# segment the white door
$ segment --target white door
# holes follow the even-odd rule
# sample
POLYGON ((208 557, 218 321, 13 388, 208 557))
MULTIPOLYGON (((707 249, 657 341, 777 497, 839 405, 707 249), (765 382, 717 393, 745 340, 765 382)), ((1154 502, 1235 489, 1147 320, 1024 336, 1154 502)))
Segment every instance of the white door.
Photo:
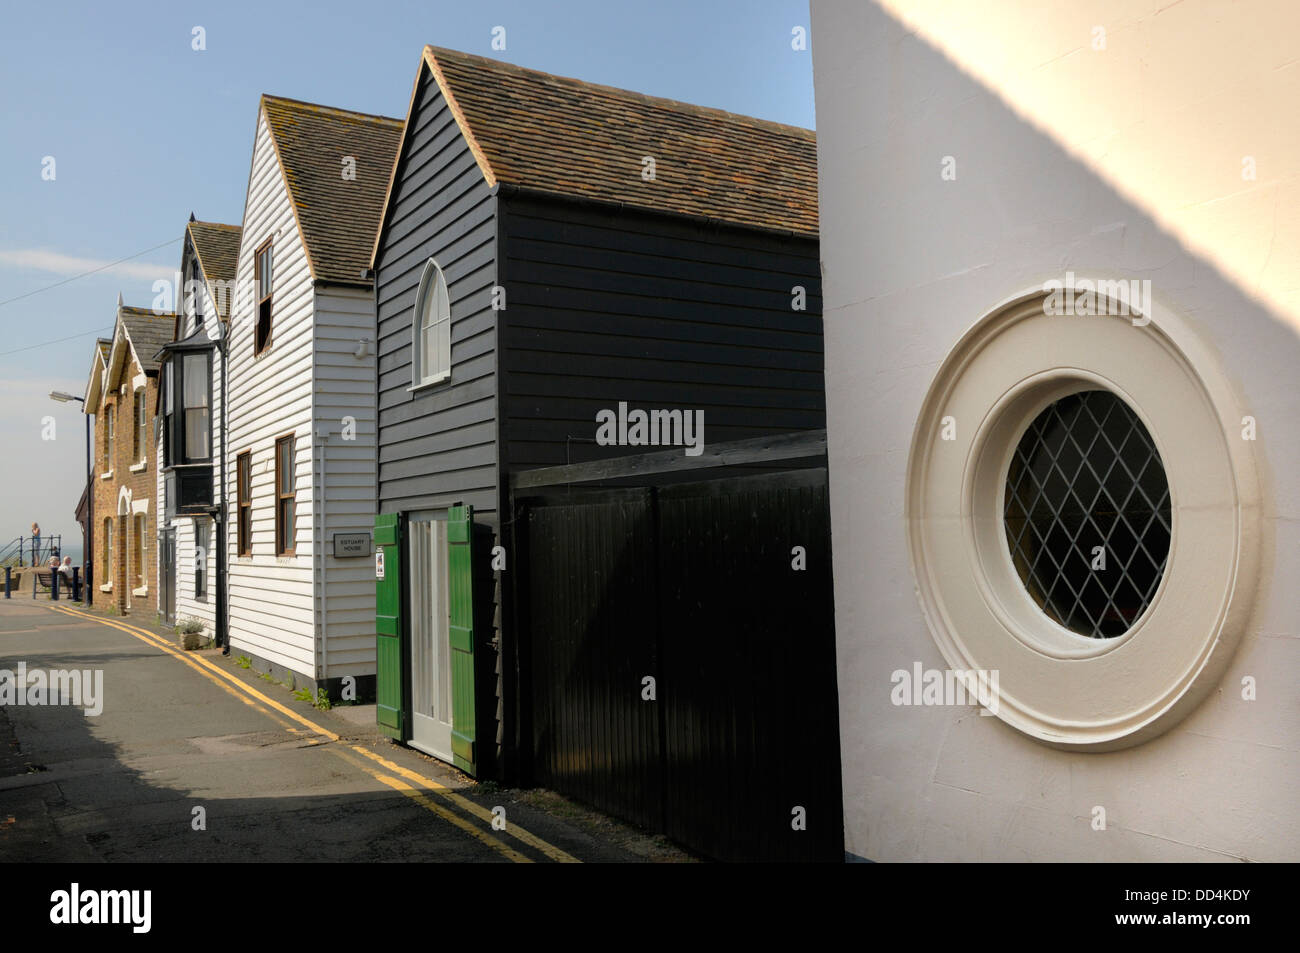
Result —
POLYGON ((411 745, 448 762, 452 762, 451 739, 452 720, 447 563, 447 537, 445 521, 412 517, 409 522, 408 559, 410 586, 410 664, 412 695, 412 718, 411 745))

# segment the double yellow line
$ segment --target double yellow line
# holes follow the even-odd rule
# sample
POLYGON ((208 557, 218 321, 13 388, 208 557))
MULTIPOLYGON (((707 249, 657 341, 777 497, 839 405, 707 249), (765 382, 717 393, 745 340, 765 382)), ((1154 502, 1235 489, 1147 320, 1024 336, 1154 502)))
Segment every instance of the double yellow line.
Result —
MULTIPOLYGON (((435 781, 399 765, 359 745, 342 742, 347 747, 332 747, 328 749, 381 783, 398 791, 422 807, 464 831, 514 862, 529 863, 533 860, 495 835, 503 833, 532 848, 551 861, 577 864, 578 859, 515 824, 507 822, 503 831, 495 831, 493 824, 496 819, 489 810, 435 781), (479 827, 463 814, 487 823, 488 831, 479 827), (355 755, 377 764, 378 769, 355 755)), ((120 630, 180 660, 236 698, 271 718, 288 730, 298 732, 305 728, 315 736, 311 744, 341 742, 340 736, 254 688, 206 658, 183 652, 154 633, 118 620, 102 618, 92 614, 62 606, 49 605, 50 610, 120 630)))

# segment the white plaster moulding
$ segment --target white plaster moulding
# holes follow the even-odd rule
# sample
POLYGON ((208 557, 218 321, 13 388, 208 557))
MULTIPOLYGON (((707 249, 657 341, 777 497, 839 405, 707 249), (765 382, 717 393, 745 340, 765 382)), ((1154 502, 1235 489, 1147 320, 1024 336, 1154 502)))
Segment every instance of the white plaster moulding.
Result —
POLYGON ((1176 313, 1152 302, 1149 325, 1135 326, 1128 316, 1053 316, 1043 314, 1044 290, 1037 288, 1014 295, 979 320, 956 343, 937 373, 918 415, 908 461, 905 514, 909 552, 925 622, 948 665, 955 670, 998 670, 997 716, 1013 727, 1055 748, 1102 751, 1128 747, 1157 736, 1185 716, 1220 679, 1249 620, 1259 573, 1262 502, 1252 442, 1240 438, 1244 408, 1212 350, 1176 313), (1028 423, 1047 405, 1067 394, 1088 389, 1111 389, 1136 412, 1157 445, 1170 487, 1173 530, 1165 572, 1150 606, 1126 633, 1113 639, 1087 639, 1056 624, 1032 601, 1012 563, 1001 521, 1009 456, 1028 423), (942 420, 956 418, 956 439, 941 440, 942 420))

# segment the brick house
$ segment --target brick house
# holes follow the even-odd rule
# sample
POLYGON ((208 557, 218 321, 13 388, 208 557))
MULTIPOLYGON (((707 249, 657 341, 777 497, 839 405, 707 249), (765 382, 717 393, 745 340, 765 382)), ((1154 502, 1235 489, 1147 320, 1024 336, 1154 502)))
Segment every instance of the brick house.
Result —
POLYGON ((95 416, 95 459, 93 553, 96 567, 92 606, 103 610, 115 606, 118 612, 146 614, 157 610, 157 586, 150 583, 156 577, 156 512, 151 503, 156 494, 156 462, 153 414, 156 398, 159 364, 154 355, 174 336, 175 314, 125 306, 119 298, 114 332, 105 358, 98 345, 85 399, 85 412, 95 416))

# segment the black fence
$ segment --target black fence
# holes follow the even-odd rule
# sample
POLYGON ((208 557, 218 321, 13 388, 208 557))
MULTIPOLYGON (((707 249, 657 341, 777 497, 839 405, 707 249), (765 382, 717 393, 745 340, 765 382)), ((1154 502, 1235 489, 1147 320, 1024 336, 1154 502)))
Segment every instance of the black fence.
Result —
POLYGON ((520 547, 517 607, 530 702, 524 706, 532 748, 533 780, 675 839, 708 857, 734 861, 843 861, 843 844, 829 513, 824 467, 663 486, 531 489, 515 493, 516 545, 520 547))

